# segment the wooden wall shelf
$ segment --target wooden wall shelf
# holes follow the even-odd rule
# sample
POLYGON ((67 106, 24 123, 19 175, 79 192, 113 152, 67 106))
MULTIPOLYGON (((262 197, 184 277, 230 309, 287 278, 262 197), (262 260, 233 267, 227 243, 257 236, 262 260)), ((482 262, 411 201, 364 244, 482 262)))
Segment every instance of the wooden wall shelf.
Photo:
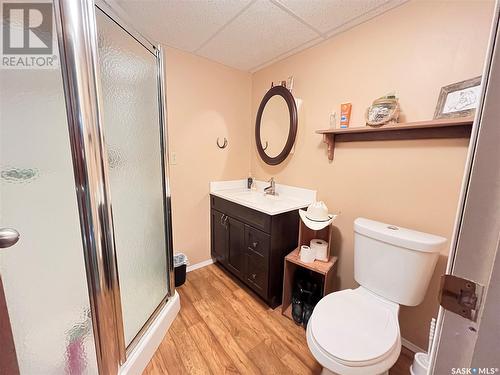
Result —
POLYGON ((317 130, 316 133, 323 134, 324 141, 328 146, 328 156, 329 160, 333 160, 335 142, 369 141, 378 140, 404 140, 427 139, 452 138, 469 138, 473 122, 473 118, 463 118, 443 119, 404 123, 400 123, 393 125, 387 125, 379 127, 371 127, 367 126, 336 129, 317 130))

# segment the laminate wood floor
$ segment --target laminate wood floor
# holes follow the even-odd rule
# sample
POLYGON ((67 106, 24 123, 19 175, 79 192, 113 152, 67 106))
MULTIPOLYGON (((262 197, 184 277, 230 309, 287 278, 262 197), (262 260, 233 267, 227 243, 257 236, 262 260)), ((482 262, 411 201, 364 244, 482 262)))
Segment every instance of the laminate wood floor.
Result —
MULTIPOLYGON (((310 354, 307 344, 304 330, 282 315, 280 308, 272 310, 247 288, 217 265, 211 265, 188 273, 186 284, 177 289, 181 299, 181 310, 159 348, 142 375, 168 374, 172 375, 187 374, 316 374, 321 373, 321 367, 310 354)), ((403 348, 401 356, 390 371, 390 375, 408 375, 413 353, 403 348)))

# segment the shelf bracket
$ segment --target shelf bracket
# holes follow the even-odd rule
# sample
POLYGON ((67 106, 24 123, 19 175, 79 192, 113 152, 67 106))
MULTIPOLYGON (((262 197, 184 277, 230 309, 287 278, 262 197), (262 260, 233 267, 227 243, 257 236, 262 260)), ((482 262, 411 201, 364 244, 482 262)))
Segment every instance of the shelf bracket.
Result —
POLYGON ((333 160, 334 152, 334 147, 335 143, 334 134, 323 134, 323 142, 327 144, 328 158, 331 162, 333 160))

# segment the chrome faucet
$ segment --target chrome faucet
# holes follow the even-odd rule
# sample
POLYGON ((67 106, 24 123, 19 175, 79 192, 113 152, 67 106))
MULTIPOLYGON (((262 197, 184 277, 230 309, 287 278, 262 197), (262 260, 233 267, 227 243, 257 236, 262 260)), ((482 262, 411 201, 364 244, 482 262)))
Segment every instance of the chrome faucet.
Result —
POLYGON ((269 186, 264 189, 264 194, 269 195, 275 196, 279 194, 276 193, 275 184, 274 178, 272 178, 268 181, 270 184, 270 186, 269 186))

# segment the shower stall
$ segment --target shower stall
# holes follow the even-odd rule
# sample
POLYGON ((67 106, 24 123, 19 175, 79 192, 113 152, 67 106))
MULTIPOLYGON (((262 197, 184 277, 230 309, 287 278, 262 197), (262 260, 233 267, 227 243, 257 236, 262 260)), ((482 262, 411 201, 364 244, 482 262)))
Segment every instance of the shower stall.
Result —
MULTIPOLYGON (((133 29, 119 10, 100 0, 56 0, 51 4, 54 28, 53 54, 59 63, 52 69, 0 69, 0 374, 138 374, 149 360, 179 308, 179 300, 174 288, 170 193, 169 187, 163 52, 160 47, 133 29)), ((3 15, 3 29, 21 27, 11 10, 10 16, 3 15)))

